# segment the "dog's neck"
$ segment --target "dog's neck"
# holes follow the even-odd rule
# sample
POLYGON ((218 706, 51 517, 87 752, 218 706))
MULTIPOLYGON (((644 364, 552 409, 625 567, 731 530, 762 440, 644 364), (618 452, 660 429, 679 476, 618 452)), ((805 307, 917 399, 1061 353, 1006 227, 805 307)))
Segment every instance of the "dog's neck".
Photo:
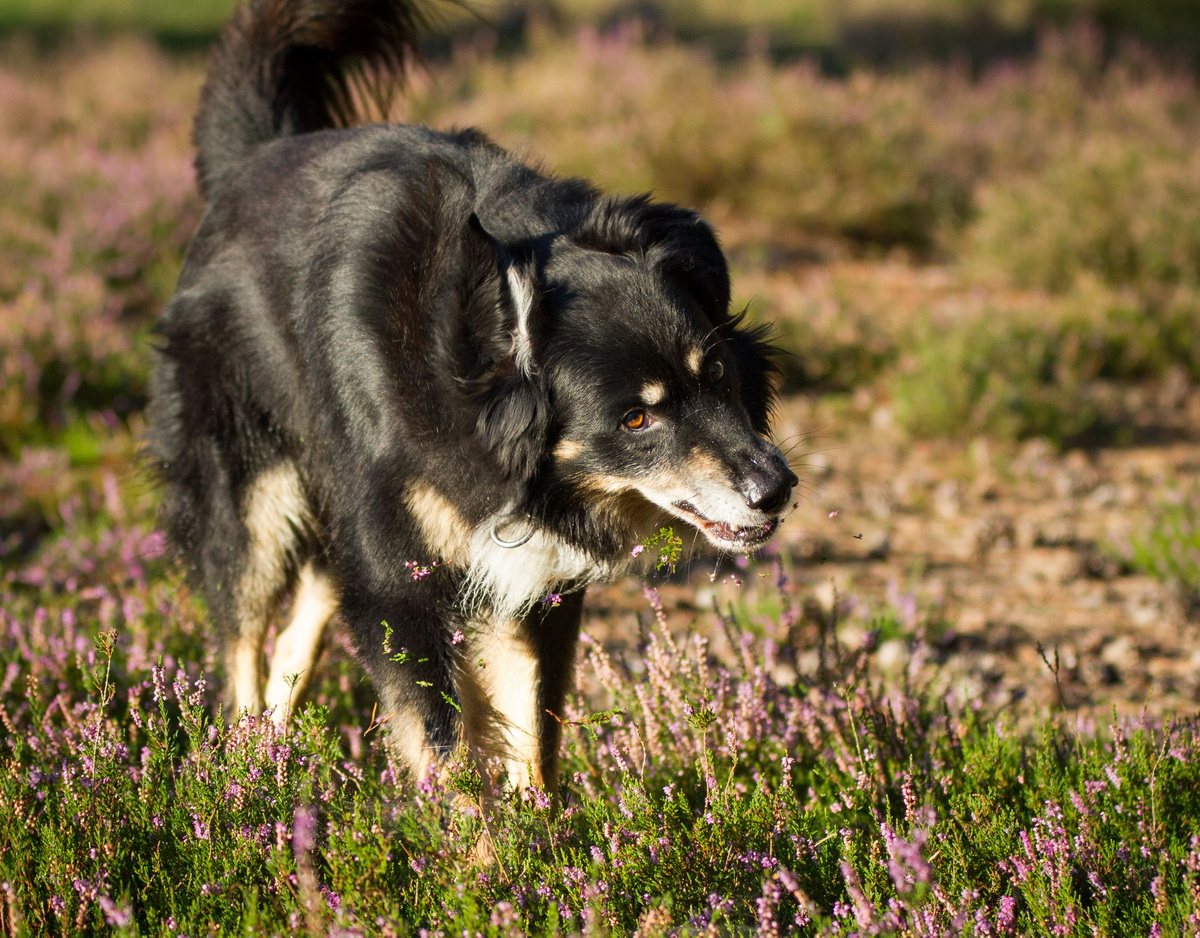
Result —
POLYGON ((486 608, 495 618, 516 619, 526 615, 543 602, 556 602, 555 597, 613 577, 621 572, 624 565, 616 558, 598 558, 565 538, 523 516, 506 514, 491 519, 476 529, 470 543, 468 568, 460 593, 462 608, 473 613, 486 608))

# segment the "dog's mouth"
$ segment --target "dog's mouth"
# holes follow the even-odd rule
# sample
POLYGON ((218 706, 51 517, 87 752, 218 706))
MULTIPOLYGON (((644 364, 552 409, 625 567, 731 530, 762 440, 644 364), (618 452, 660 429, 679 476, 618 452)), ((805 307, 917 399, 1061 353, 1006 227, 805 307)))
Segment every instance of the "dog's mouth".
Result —
POLYGON ((771 537, 778 525, 778 520, 771 520, 759 525, 749 526, 739 526, 710 519, 701 514, 691 503, 683 501, 673 503, 673 508, 687 520, 701 530, 712 543, 719 548, 744 552, 750 552, 760 547, 771 537))

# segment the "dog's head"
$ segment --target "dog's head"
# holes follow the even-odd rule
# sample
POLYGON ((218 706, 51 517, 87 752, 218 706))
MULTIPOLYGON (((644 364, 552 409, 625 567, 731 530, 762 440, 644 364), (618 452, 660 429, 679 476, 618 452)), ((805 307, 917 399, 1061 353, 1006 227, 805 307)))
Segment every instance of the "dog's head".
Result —
POLYGON ((773 396, 771 377, 774 371, 761 330, 749 329, 728 311, 730 289, 726 263, 712 231, 694 212, 640 198, 599 201, 583 223, 539 252, 511 254, 504 275, 511 312, 511 352, 497 366, 479 427, 507 471, 572 491, 581 505, 602 505, 630 518, 673 517, 694 525, 716 548, 751 551, 773 535, 797 481, 778 448, 766 439, 773 396))

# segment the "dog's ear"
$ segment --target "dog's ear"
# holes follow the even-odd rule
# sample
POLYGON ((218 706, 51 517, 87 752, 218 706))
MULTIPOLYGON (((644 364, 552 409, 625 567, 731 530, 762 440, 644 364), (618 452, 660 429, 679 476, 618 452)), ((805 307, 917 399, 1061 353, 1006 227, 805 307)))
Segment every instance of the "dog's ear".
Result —
POLYGON ((476 434, 506 478, 528 479, 534 472, 545 449, 550 420, 550 407, 536 353, 542 309, 542 294, 533 257, 520 249, 503 245, 489 234, 474 213, 468 221, 469 237, 480 239, 489 246, 496 281, 493 304, 487 315, 475 317, 480 353, 477 372, 470 382, 478 408, 476 434))
POLYGON ((727 263, 714 231, 697 213, 672 205, 655 205, 656 213, 653 222, 654 237, 649 253, 665 277, 697 303, 714 324, 729 320, 729 306, 731 298, 731 284, 727 263))
POLYGON ((672 285, 696 302, 713 323, 728 321, 731 290, 727 263, 714 232, 698 213, 671 203, 654 202, 646 195, 629 198, 610 198, 599 201, 572 240, 585 249, 618 254, 640 254, 649 259, 672 285))

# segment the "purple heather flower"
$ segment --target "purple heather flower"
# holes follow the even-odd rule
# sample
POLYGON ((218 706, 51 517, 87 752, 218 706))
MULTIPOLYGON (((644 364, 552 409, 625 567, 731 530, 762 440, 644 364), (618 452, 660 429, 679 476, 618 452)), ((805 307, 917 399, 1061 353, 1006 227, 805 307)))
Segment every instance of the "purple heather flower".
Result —
POLYGON ((120 907, 110 898, 106 896, 100 896, 97 900, 105 916, 106 921, 109 926, 114 928, 127 926, 131 922, 132 917, 129 909, 120 907))
POLYGON ((494 927, 501 928, 510 928, 518 922, 518 916, 512 904, 506 901, 500 901, 494 908, 491 915, 491 923, 494 927))
POLYGON ((758 922, 758 934, 770 938, 777 938, 780 934, 779 924, 775 914, 776 909, 781 898, 782 891, 778 883, 769 881, 764 887, 762 897, 756 900, 756 906, 758 922))
POLYGON ((305 806, 301 806, 296 810, 293 827, 292 838, 293 849, 297 856, 305 853, 313 848, 315 841, 316 818, 311 809, 305 806))

